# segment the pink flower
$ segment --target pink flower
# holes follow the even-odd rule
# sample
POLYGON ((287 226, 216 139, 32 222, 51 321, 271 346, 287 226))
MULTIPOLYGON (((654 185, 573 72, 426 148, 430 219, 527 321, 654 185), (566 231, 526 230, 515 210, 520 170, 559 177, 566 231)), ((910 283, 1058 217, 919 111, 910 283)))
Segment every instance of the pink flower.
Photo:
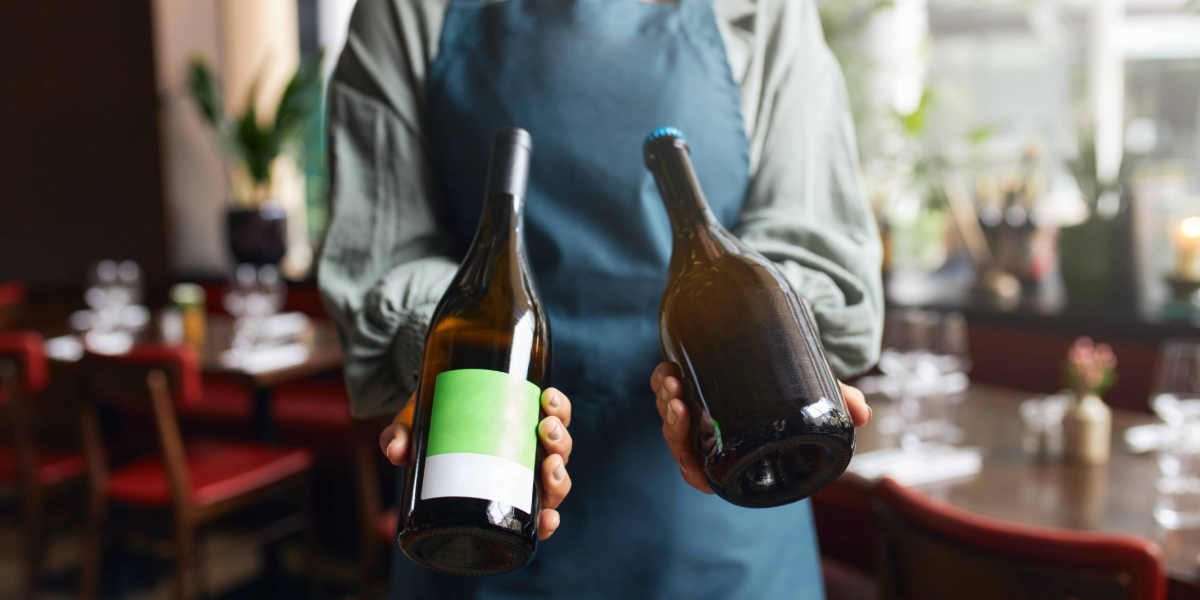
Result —
POLYGON ((1117 364, 1117 360, 1111 347, 1107 344, 1095 344, 1089 337, 1081 337, 1074 342, 1068 352, 1066 367, 1068 380, 1079 393, 1093 393, 1102 394, 1111 382, 1111 375, 1117 364))
POLYGON ((1096 355, 1099 362, 1107 369, 1114 369, 1117 365, 1117 360, 1115 354, 1112 349, 1108 344, 1101 344, 1096 347, 1096 355))

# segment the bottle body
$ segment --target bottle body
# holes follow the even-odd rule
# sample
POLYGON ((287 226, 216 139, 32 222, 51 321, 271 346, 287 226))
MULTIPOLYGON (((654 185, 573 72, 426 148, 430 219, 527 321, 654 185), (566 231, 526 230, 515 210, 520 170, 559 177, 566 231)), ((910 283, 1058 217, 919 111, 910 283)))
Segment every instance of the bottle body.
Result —
POLYGON ((672 221, 674 241, 669 280, 660 305, 660 339, 665 360, 673 364, 684 385, 684 400, 689 404, 692 431, 706 479, 716 494, 735 504, 754 508, 778 506, 808 497, 841 475, 853 454, 854 433, 840 389, 829 368, 812 316, 771 262, 749 248, 715 221, 702 195, 681 136, 674 132, 647 140, 646 165, 653 171, 672 221))
POLYGON ((491 576, 524 567, 536 551, 540 482, 535 471, 541 456, 535 432, 540 415, 540 392, 547 384, 551 362, 549 324, 525 255, 522 226, 525 174, 507 172, 528 168, 528 133, 499 132, 493 150, 490 189, 476 237, 457 275, 435 311, 426 340, 418 384, 409 459, 401 503, 399 544, 406 555, 417 563, 446 573, 491 576), (504 155, 515 151, 523 155, 514 163, 504 155))

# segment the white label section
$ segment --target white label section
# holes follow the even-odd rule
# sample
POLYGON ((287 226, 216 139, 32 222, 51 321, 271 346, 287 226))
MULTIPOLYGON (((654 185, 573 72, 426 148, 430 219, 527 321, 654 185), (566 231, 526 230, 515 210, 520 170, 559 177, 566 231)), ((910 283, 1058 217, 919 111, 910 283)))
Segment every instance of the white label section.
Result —
POLYGON ((468 497, 500 502, 530 513, 534 482, 534 471, 514 461, 489 455, 470 453, 446 453, 426 457, 421 500, 446 497, 468 497))

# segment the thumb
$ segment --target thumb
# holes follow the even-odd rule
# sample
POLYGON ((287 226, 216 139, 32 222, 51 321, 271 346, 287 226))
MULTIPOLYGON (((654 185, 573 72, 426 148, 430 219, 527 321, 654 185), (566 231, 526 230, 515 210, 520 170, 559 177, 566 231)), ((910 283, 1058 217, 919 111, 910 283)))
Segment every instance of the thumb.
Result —
POLYGON ((380 437, 380 448, 393 466, 404 466, 407 462, 407 456, 410 433, 409 427, 403 423, 394 423, 384 429, 380 437))

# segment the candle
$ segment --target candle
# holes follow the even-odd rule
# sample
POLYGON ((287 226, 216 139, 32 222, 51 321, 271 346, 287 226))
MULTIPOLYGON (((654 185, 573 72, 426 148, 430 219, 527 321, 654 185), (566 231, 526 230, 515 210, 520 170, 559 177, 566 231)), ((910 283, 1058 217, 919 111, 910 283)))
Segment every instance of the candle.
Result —
POLYGON ((1181 222, 1176 240, 1177 250, 1177 259, 1176 272, 1179 279, 1191 281, 1200 281, 1200 273, 1197 268, 1196 260, 1200 253, 1200 216, 1194 216, 1185 219, 1181 222))

